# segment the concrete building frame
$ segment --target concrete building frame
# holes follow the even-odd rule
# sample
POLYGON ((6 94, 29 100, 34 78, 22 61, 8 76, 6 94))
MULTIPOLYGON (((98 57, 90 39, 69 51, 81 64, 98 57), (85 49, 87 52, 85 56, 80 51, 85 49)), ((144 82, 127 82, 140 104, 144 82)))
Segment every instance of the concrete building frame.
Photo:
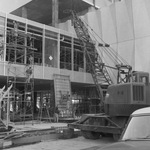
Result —
MULTIPOLYGON (((24 72, 25 67, 27 63, 27 51, 28 41, 21 43, 21 49, 23 52, 21 59, 15 59, 17 58, 16 54, 13 62, 9 59, 13 58, 8 56, 8 36, 7 34, 8 30, 14 29, 13 21, 18 22, 18 31, 23 33, 27 35, 32 35, 34 38, 34 67, 33 73, 34 79, 34 114, 38 114, 37 113, 36 109, 39 98, 42 102, 42 98, 46 97, 50 101, 50 105, 53 107, 57 104, 62 113, 61 114, 62 117, 72 117, 73 113, 72 107, 68 114, 67 108, 67 104, 68 98, 71 103, 77 104, 81 102, 79 115, 89 112, 88 103, 90 98, 97 99, 97 95, 95 89, 92 77, 87 68, 88 65, 86 63, 85 55, 81 48, 79 40, 76 37, 76 35, 71 34, 68 32, 49 26, 42 24, 26 19, 9 14, 0 13, 0 47, 1 53, 0 68, 0 77, 1 81, 0 86, 2 87, 7 84, 7 76, 15 76, 18 78, 25 78, 25 75, 23 73, 18 75, 13 73, 8 75, 8 69, 9 67, 8 62, 11 62, 11 67, 17 68, 20 72, 24 72), (60 83, 56 88, 56 84, 55 79, 57 78, 61 82, 61 86, 60 83), (66 82, 61 81, 66 81, 66 82)), ((97 104, 94 107, 94 111, 96 110, 97 104)), ((14 52, 18 54, 18 50, 14 52)))

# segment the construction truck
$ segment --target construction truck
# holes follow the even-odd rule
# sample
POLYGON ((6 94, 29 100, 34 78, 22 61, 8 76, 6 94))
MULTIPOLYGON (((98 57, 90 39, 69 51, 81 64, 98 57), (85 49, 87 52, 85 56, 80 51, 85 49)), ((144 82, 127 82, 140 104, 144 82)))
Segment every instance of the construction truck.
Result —
MULTIPOLYGON (((117 140, 120 136, 131 113, 136 110, 140 108, 146 107, 150 105, 150 99, 149 101, 150 94, 149 73, 145 72, 133 71, 131 66, 127 64, 124 64, 120 61, 124 60, 117 57, 117 63, 114 67, 106 65, 103 61, 97 50, 93 41, 85 24, 77 15, 74 11, 71 11, 72 16, 72 23, 76 32, 78 38, 79 38, 82 47, 86 55, 86 59, 90 66, 90 73, 92 74, 93 80, 95 84, 100 101, 100 108, 101 112, 98 114, 83 114, 80 120, 76 121, 78 122, 69 123, 68 126, 71 129, 80 129, 83 136, 88 139, 96 139, 104 135, 109 134, 113 135, 114 140, 117 140), (116 76, 117 76, 116 83, 113 82, 112 77, 108 69, 109 68, 113 69, 117 71, 116 76), (103 85, 107 85, 106 89, 103 88, 103 85)), ((104 50, 109 52, 112 50, 109 44, 105 43, 98 43, 104 50)), ((116 59, 116 55, 114 58, 116 59)))
POLYGON ((108 134, 112 134, 114 139, 114 140, 118 140, 126 124, 131 113, 136 110, 140 108, 144 108, 145 107, 150 106, 150 99, 149 101, 150 93, 149 74, 145 72, 135 72, 134 71, 133 76, 136 80, 133 82, 119 84, 113 85, 108 86, 107 92, 105 97, 104 108, 104 113, 94 114, 84 114, 79 121, 68 124, 68 127, 72 129, 80 129, 83 136, 88 139, 96 139, 100 137, 101 136, 108 134))

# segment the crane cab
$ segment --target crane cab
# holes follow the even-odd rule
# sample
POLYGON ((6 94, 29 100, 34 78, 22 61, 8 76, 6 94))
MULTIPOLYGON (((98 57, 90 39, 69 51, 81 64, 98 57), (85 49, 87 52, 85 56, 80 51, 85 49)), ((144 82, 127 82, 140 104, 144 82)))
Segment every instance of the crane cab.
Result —
POLYGON ((128 116, 134 111, 140 108, 142 108, 150 105, 150 99, 147 99, 150 97, 149 74, 150 73, 144 72, 140 72, 134 71, 131 76, 131 78, 130 82, 117 84, 111 85, 108 88, 107 93, 105 99, 105 112, 111 116, 128 116))
POLYGON ((149 73, 147 72, 141 72, 137 71, 139 72, 133 72, 132 77, 132 82, 143 83, 144 83, 145 87, 146 99, 146 104, 150 105, 150 98, 149 100, 150 94, 150 88, 149 77, 149 73))
POLYGON ((149 73, 148 72, 144 72, 134 71, 132 74, 132 82, 141 82, 145 84, 147 87, 149 84, 149 73))

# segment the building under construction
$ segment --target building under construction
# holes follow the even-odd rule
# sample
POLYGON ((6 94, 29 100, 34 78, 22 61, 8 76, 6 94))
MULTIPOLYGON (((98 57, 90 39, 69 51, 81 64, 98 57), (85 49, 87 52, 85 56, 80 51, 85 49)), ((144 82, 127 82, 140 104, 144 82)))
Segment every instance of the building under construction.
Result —
MULTIPOLYGON (((44 4, 42 0, 32 0, 32 1, 14 11, 9 14, 0 13, 0 68, 1 106, 1 110, 0 112, 1 118, 8 119, 12 121, 20 121, 28 119, 47 119, 53 116, 55 106, 59 107, 61 118, 71 118, 80 116, 84 113, 99 113, 100 97, 97 89, 95 77, 92 73, 92 67, 91 62, 100 60, 99 69, 104 66, 102 62, 104 62, 109 69, 115 69, 119 70, 118 63, 122 64, 123 58, 133 67, 133 69, 150 72, 150 68, 144 67, 147 61, 138 58, 141 49, 142 49, 142 53, 141 57, 147 58, 148 42, 144 41, 146 45, 143 50, 140 44, 144 38, 149 38, 149 34, 150 30, 147 31, 149 25, 149 21, 143 26, 139 24, 142 20, 142 15, 137 13, 138 8, 141 9, 140 13, 149 14, 144 4, 147 3, 150 5, 149 1, 143 0, 143 7, 139 6, 140 0, 135 1, 121 0, 112 1, 86 0, 44 0, 44 4), (89 34, 84 33, 87 41, 93 42, 89 49, 98 48, 101 49, 87 59, 85 45, 82 45, 83 35, 80 35, 79 28, 81 29, 81 26, 76 27, 78 30, 74 30, 73 23, 81 21, 74 17, 79 17, 86 21, 82 27, 89 33, 93 31, 93 38, 89 38, 89 34), (120 22, 124 19, 125 26, 120 22), (100 57, 95 56, 99 53, 100 57), (72 10, 77 13, 71 13, 72 10), (136 29, 140 28, 140 32, 136 29), (110 52, 114 49, 114 52, 110 52), (107 49, 107 55, 105 53, 107 49)), ((105 79, 104 83, 101 82, 104 92, 108 85, 117 82, 122 82, 124 79, 116 79, 119 75, 106 69, 103 75, 105 79)), ((148 21, 149 20, 148 15, 145 15, 148 21)))

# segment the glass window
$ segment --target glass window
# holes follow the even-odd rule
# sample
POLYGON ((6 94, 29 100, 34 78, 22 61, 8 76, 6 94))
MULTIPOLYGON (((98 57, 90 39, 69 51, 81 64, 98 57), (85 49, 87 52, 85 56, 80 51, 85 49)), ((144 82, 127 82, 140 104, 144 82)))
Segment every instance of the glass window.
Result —
POLYGON ((67 47, 61 46, 60 49, 60 68, 62 69, 66 69, 71 70, 71 49, 67 47))
POLYGON ((25 44, 26 39, 25 28, 25 23, 19 22, 14 20, 8 19, 7 22, 7 42, 6 40, 7 44, 6 55, 6 60, 9 61, 17 63, 24 63, 25 53, 25 47, 26 49, 25 44))
POLYGON ((45 65, 47 66, 56 67, 57 69, 58 64, 57 66, 58 62, 57 53, 58 53, 57 48, 57 41, 55 40, 50 39, 46 38, 45 39, 45 65))
POLYGON ((34 59, 34 63, 37 65, 41 65, 42 63, 42 45, 43 43, 42 42, 43 40, 41 36, 33 35, 33 40, 31 41, 29 37, 27 41, 27 46, 31 46, 32 48, 32 49, 27 50, 31 52, 31 50, 33 51, 34 59))
POLYGON ((34 51, 33 56, 34 54, 34 64, 38 65, 42 65, 42 52, 43 38, 42 39, 43 33, 43 29, 35 26, 29 25, 27 27, 27 32, 31 35, 32 39, 30 38, 28 38, 27 42, 27 46, 31 46, 33 51, 34 51))
POLYGON ((74 50, 74 69, 75 71, 79 71, 83 72, 84 68, 84 56, 83 52, 79 51, 75 49, 74 50))
POLYGON ((82 49, 80 41, 78 39, 74 39, 74 71, 79 71, 83 72, 84 70, 84 56, 83 49, 82 49))
POLYGON ((145 76, 140 76, 140 77, 139 81, 147 85, 148 85, 148 79, 147 78, 149 77, 145 76))
POLYGON ((71 46, 72 42, 71 41, 71 37, 63 35, 60 35, 60 68, 62 69, 66 69, 71 70, 71 65, 72 67, 71 62, 71 46))
POLYGON ((132 117, 123 136, 122 140, 131 140, 146 139, 150 138, 150 126, 149 128, 150 121, 150 117, 148 114, 147 116, 141 115, 143 116, 132 117))

